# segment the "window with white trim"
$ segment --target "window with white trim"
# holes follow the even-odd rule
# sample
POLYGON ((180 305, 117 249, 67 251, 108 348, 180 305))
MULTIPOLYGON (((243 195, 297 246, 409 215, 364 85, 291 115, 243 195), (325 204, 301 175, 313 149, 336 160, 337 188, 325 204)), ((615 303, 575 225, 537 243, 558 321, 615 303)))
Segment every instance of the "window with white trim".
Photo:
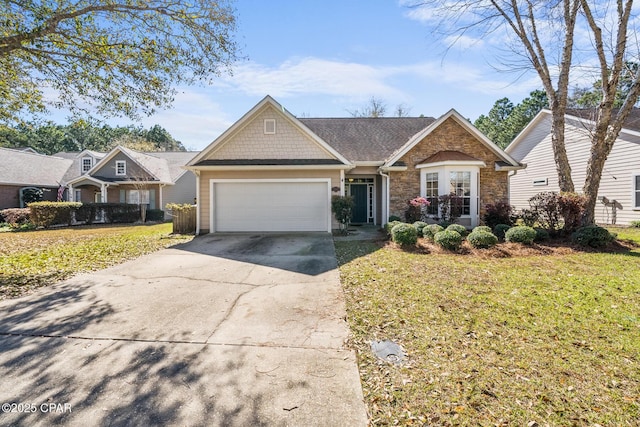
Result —
POLYGON ((264 134, 276 134, 276 120, 274 119, 264 119, 264 134))
POLYGON ((634 209, 640 209, 640 174, 635 174, 637 175, 633 175, 633 199, 634 209))
POLYGON ((119 160, 115 162, 115 174, 119 176, 126 175, 126 161, 122 160, 119 160))
POLYGON ((85 173, 89 171, 93 166, 93 158, 91 157, 83 157, 81 160, 81 173, 85 173))
POLYGON ((432 215, 438 215, 438 208, 439 186, 438 172, 430 172, 425 174, 425 198, 431 203, 427 208, 427 214, 432 215))
POLYGON ((462 199, 462 215, 471 215, 471 172, 467 171, 452 171, 450 174, 450 192, 455 194, 462 199))

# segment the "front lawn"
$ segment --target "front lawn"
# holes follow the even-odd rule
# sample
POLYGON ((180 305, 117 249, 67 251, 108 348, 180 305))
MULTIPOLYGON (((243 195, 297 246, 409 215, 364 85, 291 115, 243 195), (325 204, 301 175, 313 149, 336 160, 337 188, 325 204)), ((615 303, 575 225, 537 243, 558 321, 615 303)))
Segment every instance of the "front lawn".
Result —
MULTIPOLYGON (((498 258, 475 254, 422 253, 402 251, 389 244, 343 241, 336 244, 353 343, 357 351, 363 389, 373 425, 512 425, 516 426, 573 425, 637 425, 640 413, 640 249, 609 253, 566 251, 498 258), (398 366, 376 360, 370 349, 371 341, 385 339, 399 342, 408 354, 407 364, 398 366)), ((634 229, 618 229, 619 237, 638 241, 640 236, 634 229)))
POLYGON ((81 272, 97 270, 170 246, 191 240, 193 236, 171 235, 172 223, 136 226, 126 225, 119 226, 103 225, 87 226, 24 232, 0 232, 0 299, 20 296, 36 288, 57 282, 81 272))

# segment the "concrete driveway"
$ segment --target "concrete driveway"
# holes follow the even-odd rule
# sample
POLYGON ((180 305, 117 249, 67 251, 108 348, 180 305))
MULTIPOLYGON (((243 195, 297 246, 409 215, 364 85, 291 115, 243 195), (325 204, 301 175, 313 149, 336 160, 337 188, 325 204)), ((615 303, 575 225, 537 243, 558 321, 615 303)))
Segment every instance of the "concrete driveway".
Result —
POLYGON ((367 422, 354 352, 343 348, 348 332, 343 299, 331 236, 324 234, 297 235, 228 235, 199 237, 187 245, 158 252, 106 270, 77 277, 24 298, 0 302, 0 403, 4 403, 0 417, 0 425, 183 425, 302 426, 321 425, 364 426, 367 422))

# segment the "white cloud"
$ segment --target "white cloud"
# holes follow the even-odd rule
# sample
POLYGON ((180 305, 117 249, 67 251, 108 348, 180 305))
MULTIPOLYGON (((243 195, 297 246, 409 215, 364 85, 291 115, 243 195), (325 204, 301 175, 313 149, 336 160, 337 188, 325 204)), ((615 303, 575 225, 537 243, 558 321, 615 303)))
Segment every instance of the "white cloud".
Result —
POLYGON ((476 38, 464 35, 457 36, 449 36, 444 38, 444 43, 448 46, 459 49, 482 48, 484 44, 484 40, 480 38, 476 38))
POLYGON ((175 99, 171 109, 159 111, 152 116, 143 118, 141 123, 144 127, 148 127, 159 124, 170 132, 173 137, 180 141, 189 149, 202 149, 228 128, 234 122, 229 119, 222 106, 213 101, 213 96, 208 88, 189 87, 191 88, 181 88, 175 99))
POLYGON ((289 60, 274 68, 260 64, 252 63, 241 65, 236 68, 232 77, 228 77, 224 81, 225 86, 234 88, 250 95, 261 95, 269 94, 275 97, 289 97, 304 94, 318 94, 340 96, 355 96, 375 94, 379 96, 394 96, 398 94, 398 90, 384 81, 389 75, 388 69, 384 67, 347 62, 334 61, 310 57, 289 60))

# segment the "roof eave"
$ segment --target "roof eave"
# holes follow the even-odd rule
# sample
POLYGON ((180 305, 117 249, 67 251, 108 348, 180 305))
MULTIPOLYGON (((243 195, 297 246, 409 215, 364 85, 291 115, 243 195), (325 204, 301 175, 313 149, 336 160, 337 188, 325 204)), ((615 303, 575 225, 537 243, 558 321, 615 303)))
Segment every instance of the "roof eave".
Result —
POLYGON ((503 166, 496 163, 495 166, 495 171, 513 171, 522 170, 526 168, 528 166, 525 164, 520 164, 517 166, 513 166, 511 165, 507 166, 503 166))
POLYGON ((426 163, 415 165, 416 169, 428 168, 432 167, 451 166, 477 166, 483 168, 487 166, 485 162, 480 160, 446 160, 437 162, 430 163, 426 163))
POLYGON ((250 170, 348 170, 352 169, 356 166, 352 164, 335 164, 333 165, 202 165, 184 166, 185 169, 193 171, 218 171, 239 170, 243 171, 250 170))

